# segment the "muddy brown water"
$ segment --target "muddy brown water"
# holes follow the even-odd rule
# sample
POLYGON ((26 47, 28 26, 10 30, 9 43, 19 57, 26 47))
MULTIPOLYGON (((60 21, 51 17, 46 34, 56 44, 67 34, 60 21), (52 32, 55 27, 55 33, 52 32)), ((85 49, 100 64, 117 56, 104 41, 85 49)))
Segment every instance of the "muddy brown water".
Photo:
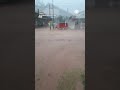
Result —
MULTIPOLYGON (((59 78, 63 73, 63 72, 74 69, 78 69, 79 68, 83 70, 84 68, 85 70, 85 32, 80 30, 54 30, 50 31, 49 29, 36 29, 35 32, 35 90, 57 90, 57 81, 59 78)), ((80 90, 78 87, 77 90, 79 89, 80 90)))

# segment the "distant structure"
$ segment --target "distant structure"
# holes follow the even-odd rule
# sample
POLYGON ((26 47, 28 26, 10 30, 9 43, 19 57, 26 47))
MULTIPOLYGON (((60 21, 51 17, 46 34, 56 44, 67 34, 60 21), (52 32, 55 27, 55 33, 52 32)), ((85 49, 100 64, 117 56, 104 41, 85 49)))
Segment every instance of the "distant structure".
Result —
MULTIPOLYGON (((62 16, 67 16, 69 17, 73 14, 69 13, 66 9, 66 11, 62 9, 61 9, 58 7, 54 5, 54 16, 56 16, 56 17, 61 15, 62 16)), ((43 10, 43 11, 45 14, 53 16, 53 10, 52 12, 53 7, 52 9, 52 4, 48 3, 43 10)))
POLYGON ((80 12, 75 16, 78 18, 85 18, 85 11, 82 11, 80 12))
POLYGON ((39 26, 43 26, 45 25, 42 25, 46 23, 47 26, 47 23, 47 22, 52 19, 54 19, 54 22, 58 23, 59 22, 63 22, 67 21, 70 16, 72 16, 72 14, 68 12, 68 8, 66 11, 62 9, 61 9, 58 7, 50 3, 49 3, 45 5, 42 3, 41 2, 41 6, 37 5, 35 5, 35 13, 38 13, 39 14, 36 20, 38 20, 36 22, 36 26, 39 25, 39 26), (54 12, 53 14, 53 10, 54 8, 54 12), (61 18, 63 19, 60 19, 61 18))
POLYGON ((80 29, 78 30, 85 28, 85 11, 82 11, 78 13, 71 16, 68 22, 68 24, 69 28, 74 30, 75 29, 80 29))
MULTIPOLYGON (((52 16, 53 14, 53 10, 52 5, 53 4, 49 3, 47 5, 40 7, 42 6, 36 5, 35 6, 35 12, 39 11, 38 10, 38 9, 43 12, 47 15, 50 16, 48 15, 52 16), (41 8, 42 8, 42 9, 41 10, 41 8)), ((68 17, 72 15, 73 14, 69 13, 66 9, 66 11, 62 9, 61 9, 58 7, 54 5, 54 15, 57 16, 61 15, 62 16, 68 16, 68 17)))

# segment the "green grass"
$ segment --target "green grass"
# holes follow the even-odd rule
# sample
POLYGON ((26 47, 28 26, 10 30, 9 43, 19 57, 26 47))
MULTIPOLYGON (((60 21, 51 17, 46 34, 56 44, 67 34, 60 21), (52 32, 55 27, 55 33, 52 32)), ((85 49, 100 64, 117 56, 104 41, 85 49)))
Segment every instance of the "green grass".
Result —
POLYGON ((72 70, 74 71, 66 72, 62 75, 58 81, 58 83, 57 90, 75 90, 77 82, 80 81, 81 81, 84 87, 85 83, 85 76, 84 72, 83 72, 80 70, 74 70, 76 71, 72 70))

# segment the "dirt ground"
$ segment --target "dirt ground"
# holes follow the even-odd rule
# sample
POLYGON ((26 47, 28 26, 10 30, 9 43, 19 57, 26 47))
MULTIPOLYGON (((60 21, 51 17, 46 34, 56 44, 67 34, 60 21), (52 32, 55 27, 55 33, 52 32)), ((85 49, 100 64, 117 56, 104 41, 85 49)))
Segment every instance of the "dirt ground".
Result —
POLYGON ((85 34, 84 30, 53 30, 49 31, 51 30, 44 28, 42 29, 36 29, 35 32, 35 87, 36 89, 34 90, 57 90, 57 81, 60 76, 64 72, 69 70, 81 68, 83 71, 85 68, 85 34))

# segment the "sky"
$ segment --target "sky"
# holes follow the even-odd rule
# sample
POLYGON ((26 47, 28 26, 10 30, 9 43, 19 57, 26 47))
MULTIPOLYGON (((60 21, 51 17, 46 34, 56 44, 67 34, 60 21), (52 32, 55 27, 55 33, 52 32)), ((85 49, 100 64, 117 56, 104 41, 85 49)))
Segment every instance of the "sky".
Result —
MULTIPOLYGON (((54 1, 54 5, 56 5, 58 7, 67 11, 67 7, 68 9, 68 11, 72 13, 73 12, 76 10, 83 11, 85 10, 85 0, 53 0, 54 1)), ((39 2, 40 1, 44 3, 44 4, 51 3, 52 3, 52 0, 35 0, 35 1, 39 2)))

